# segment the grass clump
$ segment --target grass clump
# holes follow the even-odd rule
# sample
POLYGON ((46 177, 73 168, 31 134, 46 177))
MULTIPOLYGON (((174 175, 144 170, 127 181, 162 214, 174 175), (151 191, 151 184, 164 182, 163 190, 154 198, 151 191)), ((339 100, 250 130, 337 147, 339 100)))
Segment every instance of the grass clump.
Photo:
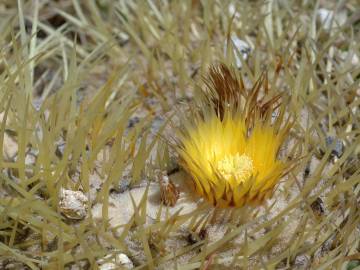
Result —
POLYGON ((353 269, 359 265, 359 195, 360 191, 359 146, 359 56, 359 5, 356 1, 316 3, 305 1, 134 1, 20 1, 1 2, 0 42, 1 46, 0 79, 0 148, 0 269, 105 269, 105 265, 141 269, 353 269), (294 157, 296 152, 301 157, 297 165, 281 180, 272 197, 260 206, 225 209, 214 208, 185 187, 190 177, 177 168, 178 158, 167 142, 179 125, 179 114, 187 115, 204 97, 202 91, 206 86, 201 78, 207 74, 209 66, 221 62, 235 68, 245 87, 251 89, 266 69, 268 76, 268 89, 275 93, 286 93, 289 105, 287 113, 294 116, 294 122, 280 155, 294 157), (167 192, 174 192, 176 199, 171 201, 171 206, 163 205, 167 192), (239 48, 236 37, 248 45, 239 48), (319 13, 328 13, 327 21, 322 20, 319 13))

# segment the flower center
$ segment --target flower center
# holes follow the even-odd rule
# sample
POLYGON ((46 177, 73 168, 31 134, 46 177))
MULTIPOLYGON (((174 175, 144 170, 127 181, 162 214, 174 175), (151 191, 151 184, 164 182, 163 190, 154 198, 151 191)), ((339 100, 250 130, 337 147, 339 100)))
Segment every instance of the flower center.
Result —
POLYGON ((252 159, 248 156, 244 154, 241 155, 238 153, 234 155, 228 155, 226 156, 221 160, 217 162, 217 168, 221 175, 228 181, 231 177, 235 178, 237 182, 243 182, 247 180, 253 173, 254 168, 253 167, 253 163, 252 159))

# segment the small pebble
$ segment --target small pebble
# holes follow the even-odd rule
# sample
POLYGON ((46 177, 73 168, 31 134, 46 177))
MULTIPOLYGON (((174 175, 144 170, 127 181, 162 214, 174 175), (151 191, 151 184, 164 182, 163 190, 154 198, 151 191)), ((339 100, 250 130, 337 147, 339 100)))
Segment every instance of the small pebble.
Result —
POLYGON ((324 208, 324 204, 321 198, 318 197, 311 205, 311 207, 315 214, 316 215, 319 217, 323 215, 325 212, 324 208))
POLYGON ((345 10, 338 12, 334 15, 334 11, 323 8, 321 8, 317 10, 317 17, 318 21, 322 26, 324 30, 329 31, 330 31, 332 27, 334 27, 341 26, 345 24, 347 20, 347 15, 346 10, 345 10))
POLYGON ((335 145, 334 145, 331 153, 332 155, 337 157, 340 158, 340 157, 343 153, 343 150, 344 146, 341 140, 335 138, 331 136, 328 136, 326 139, 326 143, 327 147, 330 147, 333 143, 335 140, 335 145))
POLYGON ((297 256, 296 256, 294 264, 297 267, 301 267, 301 269, 307 269, 308 265, 309 267, 310 261, 310 256, 309 256, 306 254, 301 254, 297 256))
POLYGON ((132 117, 129 119, 128 126, 126 127, 130 128, 134 127, 136 124, 140 122, 140 118, 136 116, 132 117))
POLYGON ((327 253, 333 249, 334 249, 334 245, 336 240, 336 235, 337 237, 336 233, 332 234, 322 245, 320 251, 320 256, 321 256, 327 253))
POLYGON ((360 59, 358 55, 355 51, 344 51, 339 53, 340 59, 343 61, 348 61, 348 59, 352 66, 359 66, 360 62, 360 59))
POLYGON ((228 7, 228 11, 230 16, 232 17, 233 16, 238 19, 240 18, 240 14, 236 9, 236 5, 234 3, 230 3, 228 7))
MULTIPOLYGON (((243 59, 246 60, 248 59, 249 55, 251 52, 251 48, 249 44, 243 40, 240 39, 234 34, 231 35, 231 40, 233 48, 233 52, 235 57, 237 69, 242 67, 242 63, 241 59, 238 54, 240 53, 241 54, 243 59)), ((226 58, 227 52, 227 42, 225 42, 224 49, 224 54, 226 58)))
POLYGON ((98 260, 99 268, 101 270, 106 270, 125 269, 130 269, 134 268, 134 266, 132 262, 128 257, 126 254, 120 253, 114 256, 110 255, 105 256, 103 259, 98 260))
POLYGON ((87 203, 88 199, 87 198, 81 191, 77 191, 67 190, 62 188, 60 191, 60 200, 59 204, 61 213, 67 217, 67 218, 75 220, 79 220, 85 218, 87 213, 87 203))
POLYGON ((121 179, 117 189, 114 190, 119 193, 123 193, 128 190, 130 189, 130 179, 129 177, 125 177, 121 179))

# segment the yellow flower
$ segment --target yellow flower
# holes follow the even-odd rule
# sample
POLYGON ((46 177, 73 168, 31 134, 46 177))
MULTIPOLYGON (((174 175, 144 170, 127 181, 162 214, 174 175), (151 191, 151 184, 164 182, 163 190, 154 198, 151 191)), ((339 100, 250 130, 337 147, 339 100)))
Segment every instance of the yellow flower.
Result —
MULTIPOLYGON (((239 207, 249 204, 256 205, 261 203, 265 198, 269 197, 279 180, 285 173, 289 164, 278 159, 278 152, 289 131, 290 124, 280 125, 285 111, 280 112, 281 117, 274 120, 272 113, 279 107, 275 105, 276 98, 264 108, 260 103, 254 103, 244 102, 248 105, 240 105, 240 97, 236 100, 222 99, 218 96, 210 102, 214 106, 201 109, 200 113, 193 115, 193 119, 184 124, 183 130, 179 133, 179 144, 177 148, 183 168, 187 171, 192 178, 196 192, 215 206, 224 207, 234 206, 239 207)), ((241 97, 249 99, 244 89, 240 87, 239 92, 241 97)), ((216 93, 220 92, 219 83, 212 86, 216 93)), ((222 73, 216 76, 223 75, 229 70, 218 70, 222 73)), ((233 93, 228 93, 227 97, 234 97, 233 93)), ((259 89, 252 89, 253 92, 259 89)))

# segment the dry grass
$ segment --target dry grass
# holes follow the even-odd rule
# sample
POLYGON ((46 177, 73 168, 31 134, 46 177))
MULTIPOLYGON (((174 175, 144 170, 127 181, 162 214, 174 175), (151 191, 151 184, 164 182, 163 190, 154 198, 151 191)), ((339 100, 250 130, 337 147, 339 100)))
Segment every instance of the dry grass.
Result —
POLYGON ((0 167, 0 269, 97 269, 100 259, 109 254, 126 253, 137 269, 304 269, 358 269, 360 264, 359 202, 360 198, 360 63, 360 41, 359 4, 356 0, 340 1, 247 1, 170 1, 95 1, 5 0, 0 3, 0 38, 1 50, 0 73, 0 110, 2 119, 0 133, 0 167), (235 33, 252 47, 248 60, 241 57, 242 67, 239 71, 247 85, 253 85, 265 69, 268 73, 271 91, 285 92, 290 97, 291 111, 297 118, 291 133, 303 155, 299 165, 282 182, 272 200, 261 208, 215 211, 199 201, 196 208, 185 213, 181 209, 171 212, 168 207, 150 205, 148 195, 158 184, 155 179, 157 169, 170 170, 175 157, 161 138, 173 133, 167 119, 179 113, 186 113, 187 105, 200 98, 199 87, 205 87, 202 79, 211 64, 222 62, 231 65, 236 62, 229 36, 235 33), (133 217, 121 227, 121 233, 112 226, 109 212, 112 202, 111 195, 139 188, 145 189, 141 200, 128 200, 133 217), (87 216, 78 220, 71 220, 62 213, 60 193, 63 188, 84 193, 87 197, 87 216), (344 25, 333 19, 330 31, 318 21, 317 10, 324 7, 339 13, 345 9, 348 16, 344 25), (100 204, 102 218, 96 220, 89 209, 100 204), (155 208, 157 216, 149 222, 149 206, 155 208), (230 14, 228 5, 234 5, 237 14, 230 14), (189 232, 192 239, 184 239, 189 232), (216 232, 203 233, 215 228, 216 232))

